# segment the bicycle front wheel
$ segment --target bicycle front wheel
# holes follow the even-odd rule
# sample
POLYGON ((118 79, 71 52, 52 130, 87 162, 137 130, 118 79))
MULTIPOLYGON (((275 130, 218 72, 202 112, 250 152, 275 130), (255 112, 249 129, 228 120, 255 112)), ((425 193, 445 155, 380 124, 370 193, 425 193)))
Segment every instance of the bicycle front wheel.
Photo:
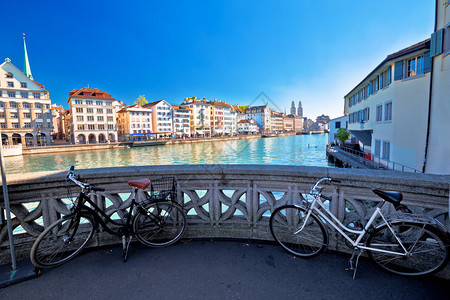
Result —
POLYGON ((444 267, 448 260, 448 251, 447 244, 440 231, 434 227, 429 225, 424 224, 401 222, 382 226, 376 229, 369 237, 366 244, 367 246, 385 251, 394 252, 399 254, 378 251, 374 250, 368 250, 368 255, 377 265, 383 269, 396 274, 408 276, 417 276, 424 275, 436 272, 444 267), (400 240, 402 247, 398 240, 400 240), (406 249, 406 254, 404 248, 406 249))
POLYGON ((68 261, 78 255, 92 237, 95 228, 92 216, 88 215, 81 215, 79 220, 76 215, 70 215, 57 220, 41 233, 33 245, 30 254, 30 259, 35 266, 41 268, 46 268, 58 266, 68 261))
POLYGON ((162 247, 171 245, 180 239, 184 232, 186 227, 186 216, 182 207, 175 203, 168 201, 163 202, 155 202, 148 204, 145 208, 139 209, 133 221, 133 228, 138 240, 147 246, 154 247, 162 247))
POLYGON ((328 241, 328 237, 326 231, 322 222, 315 214, 311 213, 308 219, 306 220, 307 213, 306 209, 292 205, 286 205, 278 208, 273 212, 270 218, 270 229, 273 237, 284 249, 293 254, 302 257, 311 257, 320 254, 326 247, 328 241))

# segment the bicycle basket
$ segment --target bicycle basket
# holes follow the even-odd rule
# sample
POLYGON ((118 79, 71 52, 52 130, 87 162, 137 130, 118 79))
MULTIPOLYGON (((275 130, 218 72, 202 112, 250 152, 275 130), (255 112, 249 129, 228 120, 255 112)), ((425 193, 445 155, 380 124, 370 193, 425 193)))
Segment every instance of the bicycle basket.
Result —
POLYGON ((159 179, 151 180, 151 184, 149 196, 151 201, 176 201, 176 187, 177 183, 175 177, 164 177, 159 179))

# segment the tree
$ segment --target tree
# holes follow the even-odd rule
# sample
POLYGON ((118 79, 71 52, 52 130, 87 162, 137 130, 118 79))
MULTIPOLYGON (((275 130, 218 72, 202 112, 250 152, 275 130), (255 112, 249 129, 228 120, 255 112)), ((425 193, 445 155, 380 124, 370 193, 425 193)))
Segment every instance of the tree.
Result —
POLYGON ((140 95, 139 98, 136 99, 135 104, 139 104, 137 105, 142 106, 148 103, 148 102, 145 97, 145 95, 140 95))
POLYGON ((344 128, 339 128, 336 135, 337 139, 342 143, 346 143, 345 142, 349 137, 350 134, 348 130, 344 128))
POLYGON ((249 106, 239 106, 239 107, 244 114, 246 110, 249 106))

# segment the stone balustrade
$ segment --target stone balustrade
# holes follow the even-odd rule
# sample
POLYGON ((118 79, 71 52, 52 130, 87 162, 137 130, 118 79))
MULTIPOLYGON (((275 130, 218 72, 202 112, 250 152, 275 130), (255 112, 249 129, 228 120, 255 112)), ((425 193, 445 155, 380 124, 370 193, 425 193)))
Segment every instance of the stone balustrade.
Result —
MULTIPOLYGON (((340 184, 324 186, 323 194, 332 196, 333 200, 328 204, 331 210, 345 225, 357 221, 364 222, 372 212, 373 203, 382 200, 371 192, 371 188, 401 191, 404 195, 404 203, 413 208, 415 212, 427 214, 437 218, 450 232, 449 209, 449 196, 450 176, 393 172, 373 170, 344 169, 313 167, 256 165, 179 165, 175 166, 149 166, 75 170, 81 181, 106 188, 106 192, 98 192, 90 196, 107 214, 122 217, 124 211, 130 204, 131 189, 126 181, 146 177, 154 179, 164 176, 175 176, 178 181, 178 200, 184 207, 188 216, 188 224, 184 238, 231 238, 265 240, 272 240, 268 224, 268 220, 272 211, 277 207, 289 203, 300 203, 301 193, 305 193, 319 178, 328 177, 343 180, 340 184)), ((33 242, 43 229, 67 212, 68 194, 65 171, 12 175, 8 177, 8 186, 15 233, 16 250, 19 257, 26 257, 33 242)), ((0 259, 4 264, 9 258, 7 230, 2 212, 2 222, 0 226, 0 259)), ((350 251, 345 242, 329 229, 330 240, 329 249, 341 251, 350 251)), ((101 231, 95 237, 95 246, 121 242, 119 238, 110 236, 101 231)), ((72 184, 71 196, 76 196, 80 189, 72 184)), ((383 206, 387 213, 393 208, 387 204, 383 206)))

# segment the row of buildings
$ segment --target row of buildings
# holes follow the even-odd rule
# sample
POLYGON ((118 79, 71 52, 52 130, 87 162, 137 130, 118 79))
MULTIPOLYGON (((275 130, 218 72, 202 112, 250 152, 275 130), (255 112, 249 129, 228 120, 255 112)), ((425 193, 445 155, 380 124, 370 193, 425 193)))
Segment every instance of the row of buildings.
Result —
MULTIPOLYGON (((443 0, 436 0, 435 29, 430 38, 394 53, 390 54, 358 84, 344 96, 344 116, 330 121, 330 129, 333 133, 340 127, 347 128, 358 141, 364 151, 385 164, 394 163, 422 172, 444 174, 450 174, 450 164, 447 156, 450 152, 449 132, 450 131, 450 14, 447 10, 449 3, 443 0)), ((334 139, 334 134, 330 134, 330 138, 334 139)))
MULTIPOLYGON (((7 58, 0 66, 0 122, 3 144, 20 144, 29 146, 48 145, 57 140, 64 140, 74 143, 98 143, 131 140, 144 140, 161 137, 179 137, 232 136, 238 134, 250 134, 280 132, 297 132, 304 131, 304 118, 293 113, 287 115, 272 110, 268 105, 248 107, 243 107, 216 100, 199 99, 195 97, 186 98, 178 105, 172 105, 165 100, 129 106, 115 99, 108 93, 99 89, 83 88, 71 91, 67 101, 69 110, 51 103, 50 94, 43 85, 33 79, 29 63, 24 38, 24 70, 20 70, 7 58)), ((302 114, 301 102, 298 109, 302 114)))

